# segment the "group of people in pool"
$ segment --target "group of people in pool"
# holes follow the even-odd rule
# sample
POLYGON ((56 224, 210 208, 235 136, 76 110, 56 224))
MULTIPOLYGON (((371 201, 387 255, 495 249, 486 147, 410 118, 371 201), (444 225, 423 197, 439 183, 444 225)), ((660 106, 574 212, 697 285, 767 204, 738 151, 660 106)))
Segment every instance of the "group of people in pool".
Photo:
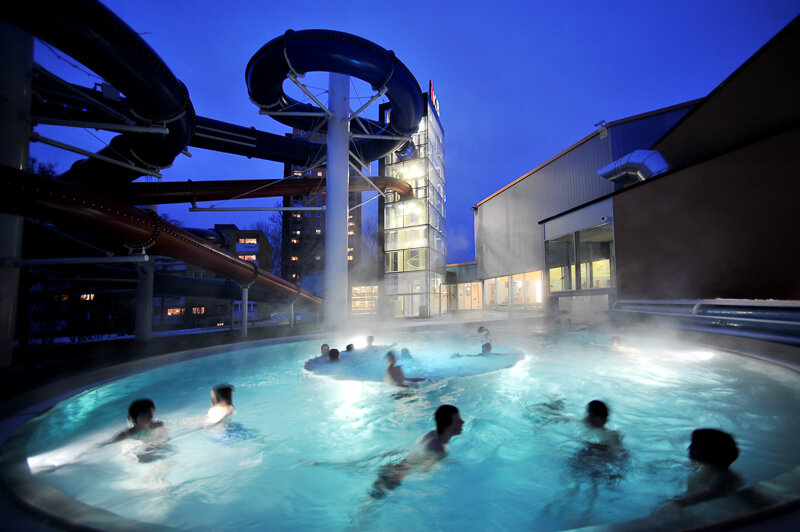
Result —
MULTIPOLYGON (((413 383, 425 381, 425 377, 407 377, 404 373, 401 365, 397 364, 398 360, 413 358, 407 348, 402 348, 398 357, 393 350, 388 350, 385 355, 387 367, 384 373, 384 382, 392 386, 407 388, 413 385, 413 383)), ((486 356, 492 354, 491 335, 486 327, 480 326, 477 330, 482 340, 481 353, 470 355, 455 354, 450 357, 455 358, 471 356, 486 356)), ((320 346, 321 355, 316 360, 326 360, 333 363, 341 362, 339 349, 330 349, 329 344, 325 343, 320 346)), ((374 336, 367 336, 366 340, 367 344, 363 351, 368 352, 380 352, 382 347, 387 349, 393 346, 374 346, 374 336)), ((346 345, 345 353, 356 353, 353 343, 346 345)), ((307 369, 315 359, 311 359, 306 364, 307 369)))
MULTIPOLYGON (((164 422, 156 419, 156 404, 150 399, 144 398, 133 401, 128 407, 128 418, 129 428, 120 432, 107 442, 107 444, 121 441, 135 435, 165 428, 164 422)), ((232 399, 234 388, 231 384, 222 384, 212 388, 210 392, 210 399, 211 405, 203 420, 203 425, 215 425, 232 416, 235 412, 232 399)))
MULTIPOLYGON (((702 428, 692 432, 688 455, 695 468, 687 480, 686 493, 669 501, 666 506, 683 507, 703 502, 732 493, 742 485, 742 479, 729 468, 739 455, 738 447, 732 435, 717 429, 702 428)), ((435 428, 419 439, 410 454, 403 461, 382 466, 370 494, 374 498, 378 499, 397 488, 412 469, 429 467, 447 455, 446 448, 453 437, 462 433, 464 422, 455 406, 446 404, 438 407, 434 414, 435 428)), ((616 460, 627 454, 623 447, 620 433, 606 427, 609 417, 609 407, 601 400, 592 400, 587 404, 586 415, 582 418, 563 416, 552 417, 550 421, 579 421, 591 435, 584 451, 592 461, 616 460)), ((156 419, 156 408, 152 399, 138 399, 131 403, 128 410, 129 428, 119 433, 106 443, 118 442, 132 436, 165 428, 164 422, 156 419)), ((230 418, 235 412, 232 398, 234 387, 228 383, 211 388, 211 406, 203 419, 206 425, 214 425, 230 418)), ((389 385, 407 387, 407 383, 425 380, 405 377, 394 353, 389 351, 386 356, 388 363, 385 380, 389 385)), ((338 351, 323 343, 321 353, 332 361, 338 360, 338 351)), ((374 337, 367 338, 368 347, 373 347, 374 337)), ((488 335, 488 330, 482 327, 477 332, 488 335)), ((350 343, 345 351, 355 351, 350 343)), ((404 354, 410 359, 409 351, 404 348, 404 354)))

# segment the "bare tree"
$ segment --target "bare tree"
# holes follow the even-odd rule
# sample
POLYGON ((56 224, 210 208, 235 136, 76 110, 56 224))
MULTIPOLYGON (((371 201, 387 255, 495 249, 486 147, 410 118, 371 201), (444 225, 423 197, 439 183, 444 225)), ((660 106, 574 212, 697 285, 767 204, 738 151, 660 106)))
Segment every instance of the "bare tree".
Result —
MULTIPOLYGON (((282 216, 281 211, 272 211, 266 218, 251 224, 251 229, 261 230, 266 236, 272 248, 272 252, 273 264, 272 273, 280 277, 281 261, 282 237, 282 216)), ((278 207, 282 207, 282 202, 279 201, 273 206, 278 207)))
POLYGON ((46 177, 54 177, 58 175, 55 169, 56 163, 46 162, 40 162, 34 157, 30 157, 28 160, 28 171, 35 174, 46 177))

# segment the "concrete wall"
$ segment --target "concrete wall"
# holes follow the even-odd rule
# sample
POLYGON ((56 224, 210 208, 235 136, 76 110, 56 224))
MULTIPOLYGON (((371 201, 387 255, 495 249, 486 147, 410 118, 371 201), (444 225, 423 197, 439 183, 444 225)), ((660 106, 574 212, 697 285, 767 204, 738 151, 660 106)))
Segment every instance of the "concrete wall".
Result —
POLYGON ((800 154, 800 127, 680 171, 634 187, 614 197, 614 214, 618 293, 618 299, 692 299, 701 298, 800 299, 800 154))

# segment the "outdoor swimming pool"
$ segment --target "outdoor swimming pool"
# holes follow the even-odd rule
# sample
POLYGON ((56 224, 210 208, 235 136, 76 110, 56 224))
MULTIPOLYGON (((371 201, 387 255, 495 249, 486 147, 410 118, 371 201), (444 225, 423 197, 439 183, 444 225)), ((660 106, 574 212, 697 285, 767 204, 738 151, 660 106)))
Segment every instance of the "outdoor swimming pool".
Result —
MULTIPOLYGON (((796 435, 800 429, 800 376, 790 370, 749 358, 654 340, 623 337, 624 351, 610 350, 607 336, 572 333, 558 337, 517 333, 493 326, 495 353, 520 353, 520 360, 502 369, 479 367, 480 360, 450 359, 450 354, 479 352, 481 340, 465 329, 376 337, 376 343, 408 347, 417 361, 403 363, 409 375, 435 367, 436 377, 410 394, 385 386, 365 363, 349 377, 334 378, 305 371, 302 364, 319 353, 320 340, 270 345, 196 359, 126 377, 63 401, 32 422, 37 424, 27 444, 28 463, 38 479, 80 501, 138 521, 183 529, 243 530, 366 529, 374 530, 565 529, 648 517, 664 501, 683 492, 690 466, 685 452, 693 428, 719 428, 735 435, 741 455, 732 467, 751 485, 800 466, 796 435), (433 410, 446 403, 458 406, 465 421, 464 432, 449 443, 449 456, 433 468, 411 472, 399 487, 380 500, 369 496, 380 466, 401 461, 415 441, 433 427, 433 410), (584 437, 579 423, 552 422, 554 415, 582 415, 588 400, 603 399, 611 409, 609 427, 622 432, 629 458, 599 468, 580 460, 584 437), (152 397, 170 430, 168 440, 142 462, 144 441, 131 440, 101 447, 96 445, 124 428, 128 403, 140 397, 152 397), (198 419, 208 407, 208 389, 223 381, 236 385, 234 424, 197 430, 198 419)), ((342 337, 328 343, 338 348, 355 339, 342 337)), ((748 509, 731 507, 730 514, 748 509)))

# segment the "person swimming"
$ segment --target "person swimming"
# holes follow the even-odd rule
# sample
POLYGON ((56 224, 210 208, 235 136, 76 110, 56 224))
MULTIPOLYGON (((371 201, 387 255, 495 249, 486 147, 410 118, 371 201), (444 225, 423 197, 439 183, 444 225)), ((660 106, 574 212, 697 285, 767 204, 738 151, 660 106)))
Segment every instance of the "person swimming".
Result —
POLYGON ((339 362, 339 356, 340 354, 338 349, 330 349, 328 353, 328 358, 329 362, 339 362))
POLYGON ((735 492, 742 486, 743 481, 739 475, 729 469, 731 464, 739 457, 739 450, 733 437, 728 433, 716 429, 705 428, 692 431, 690 444, 688 448, 688 455, 694 466, 694 470, 687 479, 687 489, 685 494, 669 501, 673 504, 683 507, 703 502, 735 492))
POLYGON ((483 345, 484 344, 488 343, 492 344, 492 338, 491 334, 487 328, 483 326, 480 326, 477 330, 478 334, 481 335, 483 345))
POLYGON ((154 402, 150 399, 137 399, 129 405, 128 414, 128 421, 131 425, 131 427, 119 433, 107 443, 117 442, 139 433, 165 427, 164 421, 155 420, 156 412, 156 408, 154 402))
POLYGON ((403 372, 402 367, 396 364, 396 358, 393 352, 390 350, 386 357, 388 364, 387 368, 384 374, 384 382, 390 385, 406 388, 410 386, 406 382, 420 382, 426 380, 423 378, 414 378, 406 377, 403 372))
POLYGON ((454 354, 449 358, 456 358, 474 356, 484 356, 492 354, 492 344, 487 342, 482 345, 482 352, 477 354, 471 355, 462 355, 458 353, 454 354))
POLYGON ((235 411, 232 400, 232 395, 235 388, 229 384, 223 384, 213 387, 210 392, 211 398, 211 406, 206 415, 206 423, 211 424, 216 424, 233 415, 235 411))
POLYGON ((398 488, 407 474, 414 468, 423 467, 428 467, 441 460, 447 455, 446 447, 451 439, 462 432, 464 422, 460 415, 459 409, 452 405, 442 405, 435 410, 434 419, 437 428, 427 433, 416 442, 414 451, 400 463, 384 465, 379 471, 377 479, 374 483, 370 494, 372 498, 379 499, 384 497, 390 492, 398 488))

